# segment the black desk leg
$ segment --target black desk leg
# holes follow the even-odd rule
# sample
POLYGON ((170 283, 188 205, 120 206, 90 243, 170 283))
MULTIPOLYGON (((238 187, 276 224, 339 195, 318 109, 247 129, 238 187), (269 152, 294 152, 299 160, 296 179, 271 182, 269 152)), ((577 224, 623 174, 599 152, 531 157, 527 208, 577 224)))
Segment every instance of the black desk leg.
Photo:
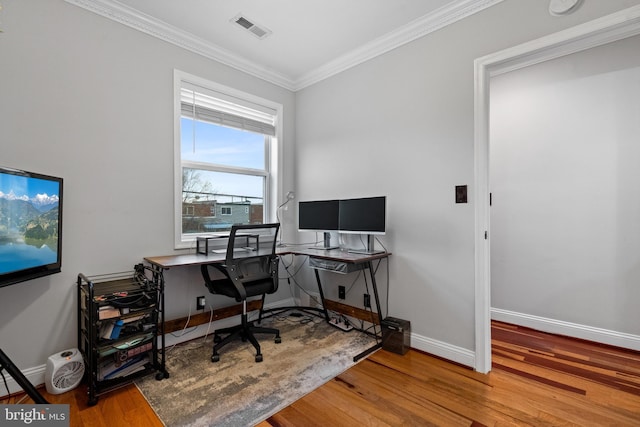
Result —
MULTIPOLYGON (((382 314, 378 291, 372 261, 367 261, 366 267, 369 271, 369 273, 371 280, 378 317, 379 322, 383 321, 381 318, 382 314)), ((374 332, 376 339, 377 343, 354 357, 352 361, 356 362, 372 353, 374 351, 382 347, 382 337, 379 336, 377 331, 375 322, 373 322, 374 332)))
MULTIPOLYGON (((375 279, 375 275, 372 261, 368 261, 367 264, 367 268, 368 268, 371 279, 375 302, 378 315, 378 319, 380 323, 383 319, 381 318, 382 314, 379 297, 376 280, 375 279)), ((375 332, 375 327, 374 330, 375 332)))
POLYGON ((169 378, 169 374, 166 368, 166 357, 165 334, 165 298, 164 294, 165 288, 165 283, 162 269, 155 266, 151 268, 153 280, 156 287, 158 297, 156 310, 157 308, 158 318, 156 319, 158 332, 160 336, 161 345, 161 349, 157 349, 157 335, 154 339, 154 348, 156 348, 155 363, 158 366, 158 354, 160 354, 160 359, 158 368, 159 370, 156 376, 157 381, 165 378, 169 378))
POLYGON ((325 301, 322 284, 321 281, 319 274, 318 269, 314 269, 320 297, 321 298, 322 310, 324 314, 326 321, 329 322, 329 316, 325 306, 325 301))
POLYGON ((382 347, 382 343, 380 342, 353 357, 353 361, 356 362, 363 358, 367 356, 376 350, 382 347))

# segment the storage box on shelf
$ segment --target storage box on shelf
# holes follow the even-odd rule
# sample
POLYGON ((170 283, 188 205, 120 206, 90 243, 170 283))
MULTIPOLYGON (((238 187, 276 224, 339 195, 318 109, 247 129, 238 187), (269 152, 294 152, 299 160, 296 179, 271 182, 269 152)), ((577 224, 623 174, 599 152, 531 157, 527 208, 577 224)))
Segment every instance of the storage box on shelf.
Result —
POLYGON ((97 276, 86 276, 80 272, 77 279, 78 295, 78 347, 83 355, 86 366, 85 377, 88 388, 88 399, 89 405, 97 404, 98 396, 154 372, 158 380, 169 377, 165 367, 163 340, 156 339, 163 331, 164 315, 162 307, 162 290, 149 267, 137 264, 132 273, 116 273, 97 276))

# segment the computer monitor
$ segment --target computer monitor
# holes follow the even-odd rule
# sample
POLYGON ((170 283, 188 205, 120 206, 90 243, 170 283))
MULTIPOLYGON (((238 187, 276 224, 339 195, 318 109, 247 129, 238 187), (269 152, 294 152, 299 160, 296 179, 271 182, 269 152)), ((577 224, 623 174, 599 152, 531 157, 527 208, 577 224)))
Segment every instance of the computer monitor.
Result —
POLYGON ((374 197, 339 200, 339 231, 343 233, 374 234, 380 235, 386 233, 386 196, 374 197))
POLYGON ((330 243, 330 231, 338 231, 339 221, 339 200, 321 200, 317 201, 300 201, 298 207, 298 227, 300 231, 309 231, 324 232, 323 249, 330 249, 334 248, 330 243))
POLYGON ((386 196, 380 196, 378 197, 372 197, 340 200, 339 215, 339 232, 343 233, 362 234, 367 235, 366 246, 363 250, 352 249, 351 252, 369 254, 373 254, 381 252, 374 249, 375 245, 375 235, 382 235, 386 233, 386 196))

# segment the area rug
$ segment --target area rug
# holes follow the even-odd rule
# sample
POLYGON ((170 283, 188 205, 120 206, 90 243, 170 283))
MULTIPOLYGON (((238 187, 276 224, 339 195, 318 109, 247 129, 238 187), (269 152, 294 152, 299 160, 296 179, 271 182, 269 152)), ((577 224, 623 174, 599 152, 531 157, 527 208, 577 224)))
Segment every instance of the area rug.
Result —
POLYGON ((343 372, 354 365, 353 357, 373 345, 375 341, 372 337, 354 330, 346 332, 336 329, 315 316, 305 318, 286 316, 279 318, 273 317, 261 323, 265 326, 280 328, 282 343, 276 345, 272 337, 265 335, 258 335, 264 359, 261 363, 255 363, 255 350, 250 343, 239 340, 229 344, 220 351, 220 362, 211 363, 212 337, 194 340, 177 346, 167 352, 166 365, 170 377, 159 382, 151 375, 135 383, 164 424, 169 427, 178 426, 252 426, 264 420, 343 372))

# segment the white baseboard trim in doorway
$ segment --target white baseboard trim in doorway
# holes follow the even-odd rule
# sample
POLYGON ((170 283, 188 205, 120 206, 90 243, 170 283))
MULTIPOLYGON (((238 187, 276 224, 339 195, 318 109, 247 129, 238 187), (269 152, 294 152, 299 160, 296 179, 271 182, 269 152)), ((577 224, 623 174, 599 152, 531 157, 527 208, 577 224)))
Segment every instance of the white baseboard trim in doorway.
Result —
POLYGON ((495 308, 491 308, 491 318, 494 320, 526 327, 545 332, 572 337, 633 350, 640 351, 640 336, 584 325, 547 318, 495 308))
POLYGON ((411 335, 411 347, 418 350, 423 351, 432 355, 473 368, 475 365, 475 355, 473 351, 469 350, 450 344, 413 333, 411 335))

